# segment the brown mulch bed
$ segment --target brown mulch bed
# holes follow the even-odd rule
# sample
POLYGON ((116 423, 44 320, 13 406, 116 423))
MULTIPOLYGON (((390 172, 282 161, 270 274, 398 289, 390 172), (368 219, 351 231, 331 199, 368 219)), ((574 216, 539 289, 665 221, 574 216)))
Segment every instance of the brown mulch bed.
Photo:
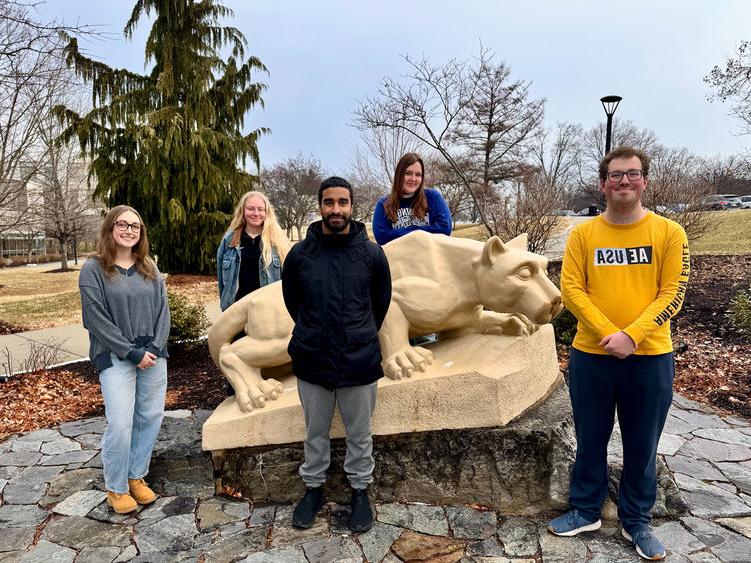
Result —
MULTIPOLYGON (((751 255, 738 256, 698 256, 692 258, 692 276, 684 307, 673 324, 676 353, 676 369, 675 390, 689 398, 717 408, 724 412, 751 418, 751 343, 734 331, 725 315, 730 299, 738 290, 748 288, 751 283, 751 255)), ((90 363, 86 362, 17 377, 0 386, 0 440, 12 434, 50 426, 65 421, 103 414, 103 407, 97 377, 90 363)), ((224 379, 211 360, 205 343, 191 347, 170 347, 167 409, 213 409, 225 398, 224 379)), ((204 276, 171 276, 170 285, 189 291, 198 285, 197 293, 210 281, 204 276)), ((566 347, 559 346, 560 366, 565 369, 568 352, 566 347)))
POLYGON ((29 328, 19 325, 0 319, 0 335, 6 335, 13 334, 21 332, 25 332, 29 328))
POLYGON ((732 326, 726 315, 732 297, 739 291, 751 287, 751 255, 736 256, 701 256, 692 258, 692 273, 685 304, 674 325, 673 338, 676 350, 676 369, 675 390, 689 398, 751 419, 751 342, 738 333, 732 326))

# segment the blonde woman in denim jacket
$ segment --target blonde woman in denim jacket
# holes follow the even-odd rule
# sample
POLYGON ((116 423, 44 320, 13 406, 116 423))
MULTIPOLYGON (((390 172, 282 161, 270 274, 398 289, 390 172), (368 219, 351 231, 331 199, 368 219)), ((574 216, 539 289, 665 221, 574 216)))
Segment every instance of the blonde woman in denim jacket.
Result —
POLYGON ((250 191, 243 195, 236 208, 228 231, 221 241, 217 253, 217 272, 221 311, 225 310, 235 302, 254 290, 279 280, 283 262, 292 244, 277 222, 273 207, 267 197, 260 192, 250 191))

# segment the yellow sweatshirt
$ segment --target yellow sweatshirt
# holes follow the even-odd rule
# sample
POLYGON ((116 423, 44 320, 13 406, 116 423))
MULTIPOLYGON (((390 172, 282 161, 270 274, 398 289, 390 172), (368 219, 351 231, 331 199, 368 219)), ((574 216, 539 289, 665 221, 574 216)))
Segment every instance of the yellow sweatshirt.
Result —
POLYGON ((627 225, 611 224, 601 216, 575 227, 568 240, 561 272, 562 302, 578 320, 577 333, 572 346, 581 351, 597 354, 607 354, 599 342, 604 336, 620 331, 629 335, 638 346, 634 354, 653 355, 671 352, 670 319, 681 309, 688 283, 690 264, 687 238, 682 226, 668 219, 650 212, 640 221, 627 225))

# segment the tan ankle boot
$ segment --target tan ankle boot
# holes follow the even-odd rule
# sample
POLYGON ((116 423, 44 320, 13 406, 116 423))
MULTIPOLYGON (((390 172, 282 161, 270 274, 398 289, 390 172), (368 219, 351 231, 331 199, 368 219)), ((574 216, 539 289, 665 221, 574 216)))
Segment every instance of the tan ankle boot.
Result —
POLYGON ((128 493, 122 494, 118 494, 107 490, 107 502, 113 509, 115 513, 122 514, 129 513, 138 509, 138 505, 132 496, 128 493))
POLYGON ((156 500, 157 496, 148 486, 143 479, 129 479, 128 482, 130 495, 134 498, 137 503, 142 505, 151 504, 156 500))

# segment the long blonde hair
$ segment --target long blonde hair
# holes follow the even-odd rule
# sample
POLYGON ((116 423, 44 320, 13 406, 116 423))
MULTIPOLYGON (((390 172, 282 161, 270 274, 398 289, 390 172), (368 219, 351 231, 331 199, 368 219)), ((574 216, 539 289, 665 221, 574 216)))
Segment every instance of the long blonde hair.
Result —
POLYGON ((95 254, 94 255, 99 261, 107 277, 114 275, 116 270, 114 265, 117 250, 112 235, 113 228, 118 217, 128 211, 134 213, 138 218, 141 225, 139 240, 131 250, 134 257, 137 270, 147 279, 156 279, 156 265, 149 253, 149 244, 145 225, 139 213, 133 208, 127 205, 118 205, 110 210, 103 220, 95 254))
POLYGON ((246 202, 250 197, 259 197, 264 203, 266 212, 261 235, 262 249, 262 258, 264 266, 264 270, 268 271, 268 268, 272 261, 272 248, 276 251, 281 261, 284 261, 291 246, 291 243, 277 221, 273 206, 265 194, 257 191, 249 191, 241 197, 235 209, 229 230, 234 232, 229 246, 234 247, 239 245, 242 233, 247 225, 244 216, 244 210, 246 202))

